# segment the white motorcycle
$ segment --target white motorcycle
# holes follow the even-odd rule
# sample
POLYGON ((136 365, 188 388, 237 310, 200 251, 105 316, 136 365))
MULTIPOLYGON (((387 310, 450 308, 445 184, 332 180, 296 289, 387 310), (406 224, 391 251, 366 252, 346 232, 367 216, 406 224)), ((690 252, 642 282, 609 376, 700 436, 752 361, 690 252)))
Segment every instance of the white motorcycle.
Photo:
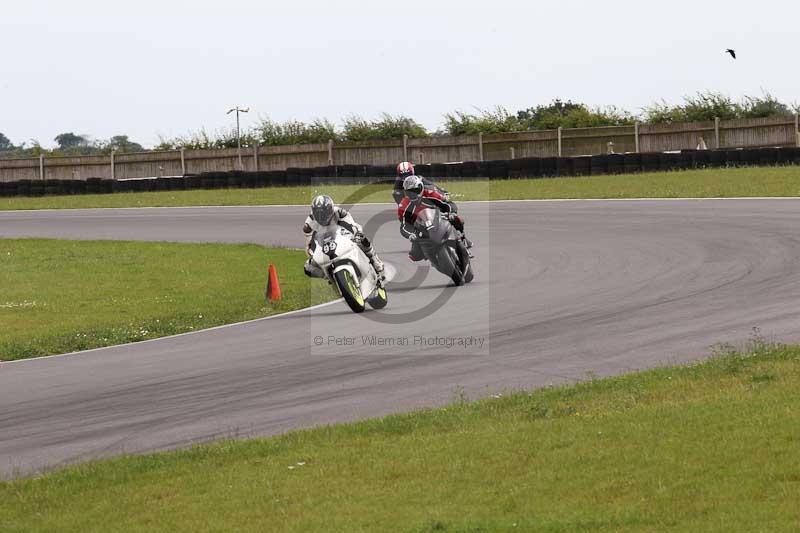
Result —
POLYGON ((353 312, 360 313, 365 310, 366 303, 376 309, 382 309, 387 305, 388 299, 386 291, 379 281, 379 278, 369 259, 353 240, 353 234, 341 227, 334 230, 314 235, 314 247, 312 251, 312 259, 324 272, 329 281, 335 284, 344 299, 353 312))

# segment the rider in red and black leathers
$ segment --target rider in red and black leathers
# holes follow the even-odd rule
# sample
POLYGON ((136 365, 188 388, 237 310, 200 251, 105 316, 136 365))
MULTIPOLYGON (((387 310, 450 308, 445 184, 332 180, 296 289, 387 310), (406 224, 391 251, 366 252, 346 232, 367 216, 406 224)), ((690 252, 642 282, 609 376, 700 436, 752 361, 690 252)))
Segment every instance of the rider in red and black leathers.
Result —
MULTIPOLYGON (((416 240, 417 236, 414 230, 414 223, 419 212, 427 208, 436 208, 447 215, 455 228, 464 235, 464 226, 463 219, 458 215, 455 204, 449 201, 446 195, 435 189, 430 189, 424 186, 422 179, 416 176, 409 176, 404 181, 403 187, 405 195, 400 202, 398 208, 398 217, 401 223, 400 233, 406 238, 412 241, 412 246, 408 257, 413 261, 419 261, 426 258, 416 240)), ((464 236, 465 242, 471 247, 471 243, 464 236)))
MULTIPOLYGON (((402 162, 397 165, 397 177, 394 183, 393 188, 392 195, 398 206, 404 197, 403 183, 406 178, 413 175, 416 175, 414 165, 409 162, 402 162)), ((418 176, 422 181, 425 188, 428 189, 434 190, 444 195, 447 201, 449 201, 449 195, 447 191, 439 187, 431 180, 422 176, 418 176)))

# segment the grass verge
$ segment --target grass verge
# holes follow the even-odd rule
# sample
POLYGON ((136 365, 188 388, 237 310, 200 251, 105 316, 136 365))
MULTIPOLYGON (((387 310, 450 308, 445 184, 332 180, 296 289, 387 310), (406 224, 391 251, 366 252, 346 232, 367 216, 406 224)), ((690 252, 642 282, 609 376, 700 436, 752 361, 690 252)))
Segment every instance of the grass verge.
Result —
POLYGON ((200 446, 187 450, 86 464, 36 478, 0 483, 0 531, 29 531, 178 530, 295 531, 661 531, 796 531, 800 525, 800 399, 800 347, 772 346, 757 340, 746 353, 729 351, 693 366, 668 368, 470 403, 458 402, 445 408, 293 433, 274 438, 200 446))
MULTIPOLYGON (((800 196, 800 167, 789 166, 700 170, 589 177, 461 182, 440 182, 459 200, 555 199, 572 198, 695 198, 767 196, 772 197, 800 196)), ((354 196, 358 202, 391 202, 388 185, 292 187, 183 191, 42 197, 34 198, 0 198, 0 210, 120 207, 150 207, 228 205, 296 205, 309 203, 314 194, 321 192, 329 194, 340 203, 354 196)))
POLYGON ((70 241, 39 239, 0 239, 0 360, 11 360, 87 349, 160 337, 269 315, 321 303, 334 297, 333 291, 322 280, 311 280, 302 273, 303 251, 267 248, 256 245, 154 243, 114 241, 70 241), (283 295, 281 303, 269 304, 264 300, 268 263, 274 263, 279 273, 283 295))

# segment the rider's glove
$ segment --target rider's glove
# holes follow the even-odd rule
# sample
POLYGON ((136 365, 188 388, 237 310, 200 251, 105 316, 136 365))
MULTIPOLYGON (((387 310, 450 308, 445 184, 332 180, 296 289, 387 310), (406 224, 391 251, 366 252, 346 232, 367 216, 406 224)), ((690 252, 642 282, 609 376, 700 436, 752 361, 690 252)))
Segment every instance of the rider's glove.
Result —
POLYGON ((412 242, 416 240, 418 237, 416 233, 412 233, 408 236, 408 240, 412 242))
POLYGON ((448 213, 448 219, 450 222, 454 222, 457 219, 458 215, 452 212, 448 213))

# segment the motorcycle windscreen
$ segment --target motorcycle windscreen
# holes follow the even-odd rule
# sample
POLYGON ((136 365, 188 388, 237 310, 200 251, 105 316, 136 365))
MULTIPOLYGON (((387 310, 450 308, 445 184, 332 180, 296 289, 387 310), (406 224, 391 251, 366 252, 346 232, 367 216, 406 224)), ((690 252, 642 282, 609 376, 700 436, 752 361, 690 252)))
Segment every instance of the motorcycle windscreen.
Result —
POLYGON ((442 219, 439 210, 434 208, 426 208, 418 213, 415 222, 415 227, 422 233, 423 237, 435 242, 442 242, 451 238, 451 225, 444 219, 442 219))

